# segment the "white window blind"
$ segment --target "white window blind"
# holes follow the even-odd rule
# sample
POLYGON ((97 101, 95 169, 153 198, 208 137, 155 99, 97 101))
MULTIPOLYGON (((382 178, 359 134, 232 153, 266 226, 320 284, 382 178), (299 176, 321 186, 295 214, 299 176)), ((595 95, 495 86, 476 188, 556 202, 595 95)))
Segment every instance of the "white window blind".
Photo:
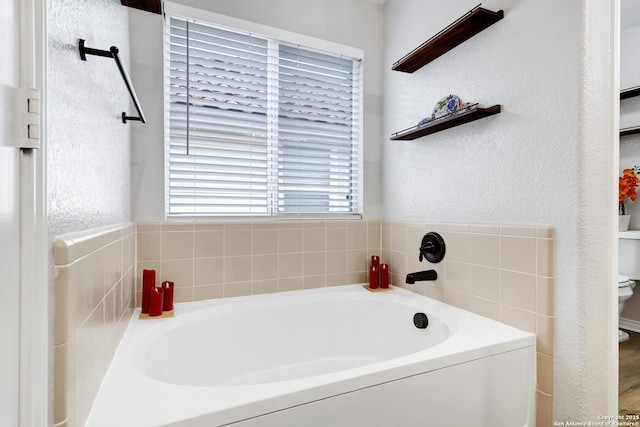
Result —
POLYGON ((361 215, 361 155, 362 147, 361 124, 361 60, 334 55, 244 32, 221 28, 205 23, 167 15, 166 58, 167 63, 166 198, 166 216, 309 215, 361 215))

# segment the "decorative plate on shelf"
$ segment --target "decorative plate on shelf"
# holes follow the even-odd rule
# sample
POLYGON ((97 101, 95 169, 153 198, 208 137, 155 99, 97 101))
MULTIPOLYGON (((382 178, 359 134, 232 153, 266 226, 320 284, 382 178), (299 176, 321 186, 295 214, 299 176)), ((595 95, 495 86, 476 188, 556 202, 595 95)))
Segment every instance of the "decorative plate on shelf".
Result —
POLYGON ((454 95, 448 95, 439 100, 436 104, 433 110, 431 118, 434 119, 456 112, 459 108, 461 103, 459 98, 454 95))
POLYGON ((438 119, 457 113, 470 110, 477 106, 477 103, 463 103, 456 95, 447 95, 437 102, 436 106, 435 106, 431 115, 422 119, 417 126, 421 126, 438 119))

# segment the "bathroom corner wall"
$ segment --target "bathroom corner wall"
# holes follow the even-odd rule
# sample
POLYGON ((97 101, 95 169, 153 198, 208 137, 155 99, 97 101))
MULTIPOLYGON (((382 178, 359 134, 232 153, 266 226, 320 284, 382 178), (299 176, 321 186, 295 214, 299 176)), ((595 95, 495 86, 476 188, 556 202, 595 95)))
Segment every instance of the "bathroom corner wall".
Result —
POLYGON ((366 282, 369 256, 380 252, 380 220, 333 221, 314 221, 171 223, 137 223, 137 245, 136 302, 140 306, 142 275, 144 269, 156 269, 157 285, 164 280, 175 281, 175 302, 183 302, 312 288, 366 282))
POLYGON ((60 235, 130 221, 130 127, 145 126, 139 123, 122 124, 121 112, 130 112, 132 107, 129 94, 113 59, 88 55, 86 61, 80 60, 78 44, 79 39, 85 39, 87 47, 104 50, 117 45, 125 67, 129 68, 129 42, 128 9, 117 0, 47 0, 47 75, 46 112, 47 191, 48 195, 47 212, 51 243, 60 235))
POLYGON ((54 395, 53 421, 57 427, 82 426, 116 345, 122 335, 133 282, 134 228, 130 223, 130 130, 132 126, 145 126, 138 123, 122 124, 122 111, 130 112, 132 107, 129 95, 114 61, 108 57, 88 56, 85 62, 79 58, 78 39, 85 39, 88 47, 104 50, 117 45, 125 67, 129 68, 129 43, 128 8, 121 5, 120 0, 46 0, 47 48, 46 93, 43 98, 46 110, 47 216, 49 239, 54 253, 49 255, 49 284, 55 299, 55 326, 52 372, 54 395))
POLYGON ((64 235, 56 240, 54 247, 55 268, 57 275, 55 286, 54 354, 55 359, 54 380, 54 426, 59 427, 83 427, 99 387, 128 323, 133 307, 135 248, 135 227, 132 223, 64 235))
POLYGON ((499 114, 412 141, 383 141, 383 220, 388 221, 435 221, 442 222, 552 224, 555 236, 555 281, 555 303, 564 307, 554 315, 556 341, 553 401, 553 421, 596 421, 601 414, 614 413, 617 371, 613 324, 615 315, 614 278, 616 205, 615 185, 611 178, 617 176, 617 156, 616 87, 614 3, 595 0, 485 0, 481 6, 490 10, 505 10, 503 19, 412 74, 391 71, 392 64, 478 4, 474 1, 432 2, 421 0, 386 0, 384 4, 384 86, 383 131, 386 136, 419 122, 443 95, 455 94, 464 101, 503 106, 499 114))
POLYGON ((554 232, 550 226, 412 222, 382 222, 382 261, 390 264, 392 284, 442 301, 455 306, 536 334, 537 338, 537 408, 536 427, 550 427, 553 423, 553 365, 554 343, 554 232), (431 230, 441 234, 447 246, 444 260, 437 264, 418 261, 418 251, 423 235, 431 230), (413 285, 404 284, 406 273, 434 269, 438 272, 438 280, 434 282, 417 282, 413 285))

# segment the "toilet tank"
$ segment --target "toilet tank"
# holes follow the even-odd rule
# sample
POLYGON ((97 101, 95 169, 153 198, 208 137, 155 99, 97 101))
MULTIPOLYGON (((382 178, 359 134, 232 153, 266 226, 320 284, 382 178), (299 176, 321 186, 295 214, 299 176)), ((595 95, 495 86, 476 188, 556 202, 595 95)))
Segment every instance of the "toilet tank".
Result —
POLYGON ((633 280, 640 280, 640 230, 633 230, 631 231, 619 232, 619 273, 628 277, 633 280))

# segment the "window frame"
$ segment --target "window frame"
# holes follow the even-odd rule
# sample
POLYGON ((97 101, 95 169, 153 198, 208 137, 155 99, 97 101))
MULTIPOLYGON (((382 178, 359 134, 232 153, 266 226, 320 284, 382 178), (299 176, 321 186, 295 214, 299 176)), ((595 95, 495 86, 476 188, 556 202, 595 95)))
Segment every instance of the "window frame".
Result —
POLYGON ((363 159, 364 155, 363 120, 363 75, 364 53, 362 49, 352 47, 288 31, 174 3, 166 2, 163 29, 163 41, 164 107, 165 114, 163 143, 165 160, 164 189, 165 195, 164 212, 165 220, 177 221, 192 220, 222 220, 227 219, 248 220, 273 220, 293 218, 298 219, 362 219, 364 212, 363 159), (353 104, 357 103, 357 126, 354 130, 358 156, 354 160, 358 170, 352 178, 358 188, 358 211, 330 213, 309 213, 299 212, 295 213, 237 214, 228 215, 222 214, 183 215, 179 214, 170 214, 169 207, 169 162, 169 121, 170 105, 168 83, 170 77, 167 66, 168 62, 166 45, 170 36, 168 29, 170 16, 205 23, 228 30, 246 32, 291 45, 297 45, 302 48, 307 48, 338 56, 345 56, 360 62, 359 73, 359 89, 353 104))

